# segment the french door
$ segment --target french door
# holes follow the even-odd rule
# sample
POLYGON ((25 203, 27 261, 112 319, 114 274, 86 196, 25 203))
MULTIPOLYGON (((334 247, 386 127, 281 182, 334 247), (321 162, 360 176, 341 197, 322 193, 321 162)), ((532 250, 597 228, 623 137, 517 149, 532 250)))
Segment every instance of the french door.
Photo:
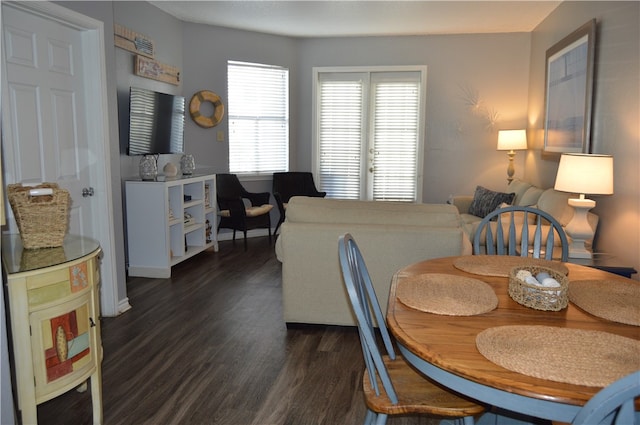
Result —
POLYGON ((395 67, 370 69, 315 68, 314 111, 314 169, 320 190, 327 192, 327 197, 345 199, 384 200, 420 202, 422 191, 422 171, 424 136, 424 118, 426 67, 395 67))

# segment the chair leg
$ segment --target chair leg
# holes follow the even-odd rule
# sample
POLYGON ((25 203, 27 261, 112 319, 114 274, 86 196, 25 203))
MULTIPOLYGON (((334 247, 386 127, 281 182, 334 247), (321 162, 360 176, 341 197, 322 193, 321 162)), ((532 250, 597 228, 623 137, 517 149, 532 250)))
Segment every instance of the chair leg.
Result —
POLYGON ((388 415, 380 413, 378 413, 376 418, 375 425, 384 425, 386 424, 388 415))
POLYGON ((467 416, 462 419, 463 423, 463 425, 475 425, 475 418, 472 416, 467 416))
POLYGON ((368 409, 367 410, 366 416, 365 418, 364 425, 372 425, 376 422, 375 421, 377 414, 372 411, 368 409))
POLYGON ((243 231, 244 235, 244 250, 247 251, 247 230, 245 230, 243 231))

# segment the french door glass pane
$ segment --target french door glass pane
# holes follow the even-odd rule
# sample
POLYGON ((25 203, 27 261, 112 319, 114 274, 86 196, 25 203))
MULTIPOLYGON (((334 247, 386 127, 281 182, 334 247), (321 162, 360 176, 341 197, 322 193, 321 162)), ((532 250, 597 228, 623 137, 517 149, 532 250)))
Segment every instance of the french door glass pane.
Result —
POLYGON ((363 145, 363 83, 361 79, 355 81, 324 81, 320 87, 319 142, 320 146, 319 173, 322 190, 327 192, 333 198, 360 199, 362 177, 361 168, 361 161, 363 145))
POLYGON ((373 129, 373 144, 374 156, 373 169, 372 200, 415 201, 416 197, 416 176, 417 172, 416 155, 418 148, 419 104, 419 82, 386 82, 374 84, 373 129))

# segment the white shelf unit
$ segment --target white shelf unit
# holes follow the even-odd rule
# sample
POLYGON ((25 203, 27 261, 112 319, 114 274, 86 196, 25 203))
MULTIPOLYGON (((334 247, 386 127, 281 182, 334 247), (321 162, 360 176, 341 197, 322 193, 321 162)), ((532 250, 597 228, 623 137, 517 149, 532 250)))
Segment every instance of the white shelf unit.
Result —
POLYGON ((202 175, 155 181, 130 180, 125 182, 128 253, 128 272, 130 276, 153 277, 167 278, 171 276, 171 267, 211 247, 218 251, 217 236, 215 230, 217 226, 216 201, 216 184, 215 175, 202 175))

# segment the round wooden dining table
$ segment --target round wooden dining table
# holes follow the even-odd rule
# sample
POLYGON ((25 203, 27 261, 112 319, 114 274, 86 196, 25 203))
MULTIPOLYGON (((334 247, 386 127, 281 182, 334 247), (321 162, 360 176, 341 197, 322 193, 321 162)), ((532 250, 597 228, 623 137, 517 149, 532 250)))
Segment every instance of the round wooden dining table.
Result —
MULTIPOLYGON (((531 417, 564 422, 571 422, 581 407, 603 387, 580 385, 533 377, 507 369, 487 359, 476 347, 476 335, 487 329, 503 326, 518 325, 546 326, 604 332, 640 341, 640 327, 611 321, 594 316, 569 302, 567 307, 559 311, 548 311, 536 310, 522 305, 511 299, 508 293, 509 278, 505 276, 474 274, 456 267, 456 261, 465 257, 448 257, 423 261, 401 269, 393 276, 387 310, 387 325, 397 341, 400 351, 410 363, 428 377, 455 391, 497 408, 531 417), (486 282, 494 291, 498 300, 498 306, 491 311, 468 316, 458 315, 434 314, 409 307, 397 297, 398 286, 421 275, 434 273, 466 277, 486 282)), ((569 282, 581 280, 620 280, 631 285, 640 285, 640 282, 589 267, 568 263, 562 263, 567 269, 569 282)), ((595 364, 594 368, 607 368, 607 364, 595 364)), ((587 354, 591 347, 585 346, 587 354)), ((496 256, 481 256, 487 258, 496 256)))

